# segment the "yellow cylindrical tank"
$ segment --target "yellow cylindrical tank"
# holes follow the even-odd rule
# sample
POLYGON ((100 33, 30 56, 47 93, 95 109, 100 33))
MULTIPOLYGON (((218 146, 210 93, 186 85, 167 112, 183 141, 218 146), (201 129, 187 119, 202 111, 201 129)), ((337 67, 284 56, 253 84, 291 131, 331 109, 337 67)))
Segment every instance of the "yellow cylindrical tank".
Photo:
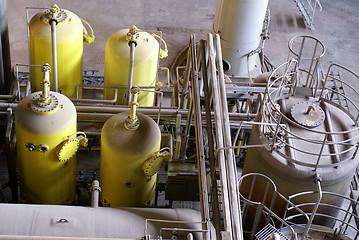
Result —
MULTIPOLYGON (((127 36, 129 29, 123 29, 112 34, 107 40, 105 52, 105 65, 104 82, 105 86, 128 86, 130 63, 130 48, 127 36)), ((138 31, 138 35, 136 37, 137 44, 134 51, 133 80, 132 83, 133 86, 155 86, 157 77, 159 50, 159 44, 155 38, 146 32, 138 31)), ((138 98, 138 103, 142 106, 153 106, 154 98, 154 93, 146 92, 142 92, 138 98)), ((127 89, 118 89, 118 97, 117 104, 127 104, 127 89)), ((114 95, 114 89, 105 89, 105 99, 113 99, 114 95)))
POLYGON ((75 197, 76 173, 76 160, 74 154, 78 146, 78 141, 70 137, 76 135, 77 121, 76 110, 72 102, 66 97, 61 94, 54 92, 44 94, 37 92, 26 97, 19 102, 15 112, 15 127, 17 142, 17 150, 19 170, 21 199, 25 203, 58 204, 68 204, 72 203, 75 197), (44 101, 43 95, 48 99, 44 101))
POLYGON ((161 133, 157 124, 149 117, 138 112, 137 117, 139 125, 135 126, 136 129, 129 129, 125 125, 126 120, 128 120, 130 112, 124 112, 113 116, 107 121, 103 127, 101 135, 101 167, 100 171, 101 195, 101 201, 103 206, 118 207, 135 207, 151 206, 153 202, 157 174, 151 174, 146 176, 146 168, 152 167, 146 164, 151 158, 160 149, 161 133))
MULTIPOLYGON (((56 29, 57 57, 58 89, 63 91, 63 94, 70 98, 75 97, 76 89, 76 85, 82 84, 83 41, 88 39, 84 34, 84 27, 79 17, 73 13, 67 10, 60 9, 59 14, 54 18, 57 22, 56 29)), ((41 11, 34 16, 29 23, 30 53, 30 63, 33 65, 41 65, 47 61, 53 67, 52 52, 51 27, 50 22, 51 17, 50 14, 51 12, 50 9, 41 11)), ((42 74, 40 68, 31 68, 31 76, 32 92, 39 91, 41 90, 41 86, 42 74)), ((90 43, 93 41, 93 38, 86 42, 90 43)), ((53 83, 53 77, 51 73, 51 83, 53 83)))

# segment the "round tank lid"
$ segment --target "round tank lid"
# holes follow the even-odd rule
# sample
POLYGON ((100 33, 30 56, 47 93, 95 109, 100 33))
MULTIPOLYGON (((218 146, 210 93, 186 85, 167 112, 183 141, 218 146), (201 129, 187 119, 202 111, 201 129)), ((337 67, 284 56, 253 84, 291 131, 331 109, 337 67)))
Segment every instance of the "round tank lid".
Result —
POLYGON ((45 101, 43 98, 41 93, 34 95, 34 97, 32 99, 31 108, 36 112, 44 115, 53 113, 54 112, 58 109, 59 105, 59 104, 58 100, 56 96, 50 93, 49 92, 48 99, 45 101))
POLYGON ((143 165, 143 169, 146 176, 150 178, 151 177, 157 173, 160 169, 164 161, 166 161, 168 162, 170 157, 170 153, 168 150, 168 148, 164 148, 159 151, 155 153, 149 158, 147 159, 143 165))
POLYGON ((72 138, 63 142, 61 147, 58 153, 58 157, 60 161, 67 161, 74 156, 77 151, 79 147, 79 140, 76 138, 72 138))
POLYGON ((297 123, 306 127, 316 127, 320 125, 324 122, 325 116, 325 114, 321 107, 317 104, 312 102, 306 101, 302 101, 304 102, 299 102, 295 104, 291 107, 291 115, 292 117, 297 123))
POLYGON ((147 177, 150 177, 157 173, 160 169, 163 163, 163 158, 164 157, 155 155, 153 156, 145 162, 143 166, 144 172, 147 177))

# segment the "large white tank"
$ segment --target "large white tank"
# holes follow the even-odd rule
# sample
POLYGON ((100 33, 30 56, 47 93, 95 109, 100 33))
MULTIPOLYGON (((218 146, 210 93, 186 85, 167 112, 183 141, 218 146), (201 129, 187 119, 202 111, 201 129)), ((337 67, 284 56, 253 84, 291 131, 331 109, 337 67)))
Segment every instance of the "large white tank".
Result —
MULTIPOLYGON (((316 179, 321 181, 322 190, 344 195, 348 192, 352 177, 359 162, 356 149, 359 136, 358 126, 355 118, 358 114, 357 110, 350 112, 333 101, 335 94, 327 87, 324 92, 315 88, 303 87, 298 83, 296 86, 296 72, 289 69, 288 73, 268 83, 268 89, 264 97, 262 108, 257 121, 260 125, 253 125, 250 140, 250 145, 259 145, 264 147, 248 148, 247 154, 243 170, 243 175, 247 173, 260 173, 266 175, 276 183, 279 192, 287 197, 296 193, 307 191, 317 191, 316 179)), ((259 199, 263 196, 266 186, 257 185, 254 190, 253 195, 259 199)), ((340 206, 341 202, 337 197, 322 198, 321 202, 340 206)), ((335 216, 338 212, 333 208, 324 207, 318 210, 335 216)), ((303 199, 294 203, 307 202, 315 203, 317 196, 313 194, 313 198, 303 199)), ((283 206, 277 203, 276 208, 279 215, 283 206)), ((246 192, 246 186, 242 185, 242 191, 246 192)), ((274 71, 269 79, 278 73, 274 71)), ((314 219, 320 222, 319 218, 314 219)))
POLYGON ((247 75, 248 73, 247 68, 251 71, 254 69, 258 59, 258 54, 256 53, 248 57, 248 62, 249 66, 247 67, 247 56, 250 52, 255 50, 260 46, 262 29, 268 3, 268 0, 218 0, 217 4, 215 17, 213 27, 213 32, 219 34, 221 38, 221 44, 223 60, 228 64, 229 71, 228 69, 225 74, 232 75, 247 75))
MULTIPOLYGON (((186 235, 191 232, 196 240, 202 240, 202 235, 198 230, 202 229, 200 212, 189 209, 169 209, 141 208, 96 208, 72 206, 40 205, 14 204, 0 204, 0 239, 62 239, 66 237, 84 239, 141 239, 146 234, 151 236, 151 239, 158 239, 161 232, 164 239, 171 239, 172 235, 172 231, 161 230, 161 228, 176 228, 191 229, 194 231, 177 231, 177 235, 178 239, 186 239, 186 235), (161 221, 147 221, 147 230, 145 229, 147 219, 163 220, 161 221), (184 221, 187 223, 170 222, 172 221, 184 221)), ((210 239, 215 240, 216 238, 213 226, 210 223, 210 239)))

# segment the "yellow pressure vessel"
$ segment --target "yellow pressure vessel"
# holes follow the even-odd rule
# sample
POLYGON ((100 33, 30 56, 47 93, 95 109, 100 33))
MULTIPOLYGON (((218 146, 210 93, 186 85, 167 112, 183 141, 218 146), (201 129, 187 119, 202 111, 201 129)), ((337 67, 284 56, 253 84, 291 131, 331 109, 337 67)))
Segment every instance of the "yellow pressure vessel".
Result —
POLYGON ((138 112, 137 116, 138 122, 137 129, 129 129, 124 125, 130 114, 127 111, 113 116, 107 121, 103 127, 101 135, 101 167, 100 172, 101 194, 101 201, 103 206, 118 207, 138 207, 151 206, 153 202, 157 173, 151 169, 156 165, 154 155, 160 149, 161 133, 157 124, 149 117, 138 112))
POLYGON ((76 110, 72 102, 66 97, 61 94, 54 92, 46 93, 47 101, 45 101, 41 92, 35 92, 21 100, 18 105, 15 112, 15 129, 16 133, 20 183, 21 198, 23 203, 62 204, 68 204, 72 203, 75 197, 76 173, 76 160, 74 156, 78 146, 78 141, 75 141, 76 133, 76 120, 77 122, 76 110))
MULTIPOLYGON (((83 51, 83 42, 90 43, 94 41, 93 33, 91 38, 86 36, 86 31, 84 31, 84 27, 79 17, 73 13, 67 10, 59 9, 59 11, 55 16, 50 15, 51 13, 51 9, 58 9, 57 5, 53 5, 50 9, 38 12, 32 19, 29 24, 30 50, 30 63, 33 65, 41 65, 47 61, 52 67, 52 51, 51 28, 50 22, 51 18, 57 20, 56 31, 57 55, 58 89, 63 91, 63 94, 70 98, 75 97, 76 85, 82 84, 82 73, 83 51)), ((31 68, 31 78, 32 90, 33 92, 42 90, 40 85, 42 78, 42 74, 40 68, 31 68)), ((53 83, 53 77, 51 73, 51 83, 53 83)))
MULTIPOLYGON (((107 86, 128 86, 130 59, 130 49, 128 37, 129 29, 124 29, 114 33, 108 38, 105 51, 105 62, 104 85, 107 86)), ((135 37, 136 43, 137 44, 134 51, 134 55, 133 76, 132 86, 155 86, 157 75, 159 51, 159 44, 155 38, 146 32, 138 31, 135 37)), ((142 92, 138 97, 138 103, 142 106, 153 106, 154 98, 154 93, 142 92)), ((117 103, 122 105, 127 104, 127 89, 118 89, 118 98, 117 103)), ((105 89, 105 99, 113 99, 114 95, 114 89, 105 89)))

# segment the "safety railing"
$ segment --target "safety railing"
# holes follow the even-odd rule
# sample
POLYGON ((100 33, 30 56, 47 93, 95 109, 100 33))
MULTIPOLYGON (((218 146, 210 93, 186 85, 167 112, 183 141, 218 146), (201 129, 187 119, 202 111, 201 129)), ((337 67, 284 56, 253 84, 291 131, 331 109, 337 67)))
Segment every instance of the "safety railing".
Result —
MULTIPOLYGON (((279 201, 281 205, 286 204, 296 210, 296 214, 300 215, 309 222, 309 218, 307 214, 288 200, 283 195, 279 193, 275 184, 269 177, 259 173, 248 173, 241 177, 238 184, 240 198, 242 202, 241 204, 242 208, 242 219, 244 227, 244 233, 251 239, 267 239, 271 236, 263 235, 261 230, 261 238, 255 235, 261 227, 268 228, 268 225, 272 225, 273 228, 279 228, 277 229, 280 233, 282 227, 289 229, 291 240, 297 239, 297 234, 289 223, 281 217, 282 211, 276 211, 279 201)), ((273 233, 268 231, 268 234, 273 233)))
POLYGON ((242 203, 243 224, 245 228, 249 226, 250 231, 246 232, 250 239, 272 239, 276 233, 283 239, 312 239, 313 236, 325 236, 325 239, 358 239, 359 235, 359 203, 357 198, 346 196, 332 192, 323 191, 319 181, 317 181, 317 190, 302 192, 285 197, 279 193, 275 184, 272 180, 263 174, 255 173, 251 173, 243 176, 239 179, 239 192, 242 203))
POLYGON ((278 154, 289 162, 314 169, 322 168, 335 167, 345 163, 355 158, 357 153, 359 136, 359 130, 357 122, 359 117, 359 110, 357 104, 353 99, 359 99, 359 93, 347 82, 343 80, 343 76, 353 82, 359 82, 359 76, 352 71, 337 64, 333 64, 329 66, 325 79, 321 79, 318 84, 311 84, 304 86, 299 85, 299 74, 298 61, 294 60, 290 60, 273 71, 269 78, 266 91, 264 95, 261 111, 261 122, 275 124, 275 126, 271 125, 261 125, 260 132, 265 143, 273 146, 270 150, 275 150, 278 154), (300 124, 291 117, 283 113, 280 106, 280 100, 294 96, 298 86, 309 89, 307 97, 312 99, 313 103, 323 108, 323 113, 326 117, 323 121, 324 126, 322 130, 300 124), (347 89, 352 92, 347 95, 341 93, 331 87, 327 87, 329 77, 331 81, 337 81, 347 89), (329 109, 338 108, 340 112, 341 123, 341 127, 335 127, 329 109), (335 102, 333 96, 339 96, 350 105, 348 110, 342 107, 335 102), (335 68, 340 70, 342 78, 334 78, 329 74, 335 68), (331 162, 324 163, 322 159, 331 159, 331 162), (312 162, 302 160, 307 158, 313 158, 312 162), (280 151, 284 148, 289 149, 289 153, 285 151, 280 151), (344 119, 347 119, 345 123, 348 126, 343 126, 344 119), (291 127, 296 129, 296 131, 291 131, 291 127), (280 147, 274 147, 276 145, 280 147))

